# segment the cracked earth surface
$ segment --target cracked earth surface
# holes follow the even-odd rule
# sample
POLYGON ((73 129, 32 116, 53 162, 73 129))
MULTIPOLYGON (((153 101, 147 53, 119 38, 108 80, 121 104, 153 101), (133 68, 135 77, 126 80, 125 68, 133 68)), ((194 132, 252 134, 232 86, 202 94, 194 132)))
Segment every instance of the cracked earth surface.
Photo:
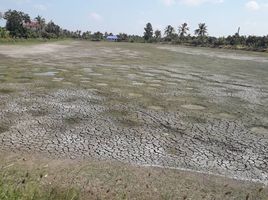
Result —
POLYGON ((268 55, 239 52, 178 47, 159 47, 155 45, 107 43, 66 42, 45 46, 44 50, 41 45, 32 47, 0 46, 0 150, 5 151, 35 153, 49 157, 79 159, 115 160, 136 165, 154 166, 190 170, 226 176, 232 178, 268 183, 268 55), (33 52, 32 48, 42 50, 33 52))

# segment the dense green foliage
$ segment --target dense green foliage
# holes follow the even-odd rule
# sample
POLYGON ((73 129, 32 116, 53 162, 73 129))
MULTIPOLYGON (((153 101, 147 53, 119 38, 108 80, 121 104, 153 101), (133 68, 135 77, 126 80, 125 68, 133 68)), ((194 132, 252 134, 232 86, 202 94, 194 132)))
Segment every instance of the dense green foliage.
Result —
POLYGON ((145 41, 148 41, 152 39, 153 37, 153 29, 151 23, 147 23, 146 27, 144 29, 145 33, 144 31, 144 37, 145 41))
POLYGON ((0 27, 0 38, 8 38, 9 36, 9 32, 4 28, 0 27))
POLYGON ((175 28, 170 25, 166 26, 164 33, 164 37, 161 37, 161 31, 156 30, 154 35, 152 39, 145 42, 156 42, 176 44, 180 44, 192 46, 215 47, 222 48, 241 49, 245 50, 264 51, 268 51, 268 36, 242 36, 237 33, 233 35, 226 37, 218 37, 208 36, 208 29, 206 23, 200 23, 194 31, 195 35, 192 36, 188 33, 190 29, 187 23, 183 23, 178 27, 178 32, 177 34, 175 28))
POLYGON ((19 12, 15 10, 13 11, 9 10, 4 14, 4 18, 6 21, 6 28, 9 32, 12 37, 23 37, 27 38, 28 36, 28 31, 24 26, 25 23, 29 23, 30 21, 30 17, 29 15, 22 12, 19 12))
MULTIPOLYGON (((267 51, 268 47, 268 36, 242 36, 236 33, 227 37, 213 37, 208 35, 208 26, 204 23, 200 23, 194 31, 195 35, 190 35, 189 33, 190 29, 187 23, 184 23, 179 26, 177 30, 173 26, 169 25, 165 28, 163 35, 160 30, 153 30, 153 27, 151 23, 147 23, 144 29, 144 36, 130 35, 123 33, 117 34, 119 42, 139 42, 160 43, 183 44, 183 45, 211 47, 226 48, 262 51, 267 51)), ((82 39, 96 41, 105 40, 107 36, 114 34, 106 32, 105 33, 97 32, 93 33, 90 31, 83 32, 78 30, 76 31, 71 31, 63 29, 52 21, 46 23, 46 20, 40 16, 37 16, 33 21, 28 14, 14 10, 8 10, 7 12, 0 14, 0 21, 3 17, 6 21, 6 28, 0 28, 0 38, 35 38, 52 39, 65 38, 82 39)))

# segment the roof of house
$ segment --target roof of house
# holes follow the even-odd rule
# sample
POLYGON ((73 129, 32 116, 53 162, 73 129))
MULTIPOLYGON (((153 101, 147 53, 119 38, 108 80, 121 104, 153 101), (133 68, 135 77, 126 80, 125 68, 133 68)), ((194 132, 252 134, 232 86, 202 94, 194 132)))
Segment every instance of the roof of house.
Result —
POLYGON ((30 28, 34 28, 39 27, 39 23, 36 21, 30 21, 32 22, 28 22, 23 24, 24 26, 25 27, 30 28))
POLYGON ((113 35, 111 36, 107 36, 107 39, 118 39, 118 37, 113 35))

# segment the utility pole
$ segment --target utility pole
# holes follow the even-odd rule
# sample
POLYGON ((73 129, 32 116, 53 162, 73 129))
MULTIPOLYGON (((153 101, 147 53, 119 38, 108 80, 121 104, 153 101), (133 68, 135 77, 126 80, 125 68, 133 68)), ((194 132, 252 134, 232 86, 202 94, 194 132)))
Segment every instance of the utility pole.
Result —
POLYGON ((240 34, 240 28, 239 26, 237 33, 238 37, 240 34))

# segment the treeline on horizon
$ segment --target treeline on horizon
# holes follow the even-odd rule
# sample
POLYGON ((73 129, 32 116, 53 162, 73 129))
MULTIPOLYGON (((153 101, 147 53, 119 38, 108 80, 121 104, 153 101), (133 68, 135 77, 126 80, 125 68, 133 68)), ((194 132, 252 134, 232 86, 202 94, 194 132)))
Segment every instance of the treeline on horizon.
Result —
MULTIPOLYGON (((151 23, 147 23, 144 29, 144 36, 134 35, 129 35, 125 33, 121 33, 117 35, 118 39, 118 42, 162 43, 179 44, 193 46, 212 47, 238 49, 260 51, 268 51, 268 36, 243 36, 239 34, 239 31, 233 35, 225 37, 214 37, 208 35, 208 29, 206 23, 199 23, 194 35, 189 34, 190 29, 187 23, 184 23, 179 26, 177 31, 173 26, 169 25, 166 27, 163 33, 159 30, 154 30, 151 23)), ((99 41, 106 40, 107 36, 114 34, 108 32, 102 33, 98 31, 93 33, 90 31, 83 32, 79 30, 75 31, 71 31, 62 28, 52 21, 46 22, 46 20, 39 15, 32 20, 28 14, 14 10, 9 10, 2 14, 0 12, 0 21, 2 18, 6 20, 6 27, 0 27, 0 38, 12 38, 10 39, 22 38, 27 39, 32 38, 55 39, 66 38, 81 39, 95 41, 99 41)))

